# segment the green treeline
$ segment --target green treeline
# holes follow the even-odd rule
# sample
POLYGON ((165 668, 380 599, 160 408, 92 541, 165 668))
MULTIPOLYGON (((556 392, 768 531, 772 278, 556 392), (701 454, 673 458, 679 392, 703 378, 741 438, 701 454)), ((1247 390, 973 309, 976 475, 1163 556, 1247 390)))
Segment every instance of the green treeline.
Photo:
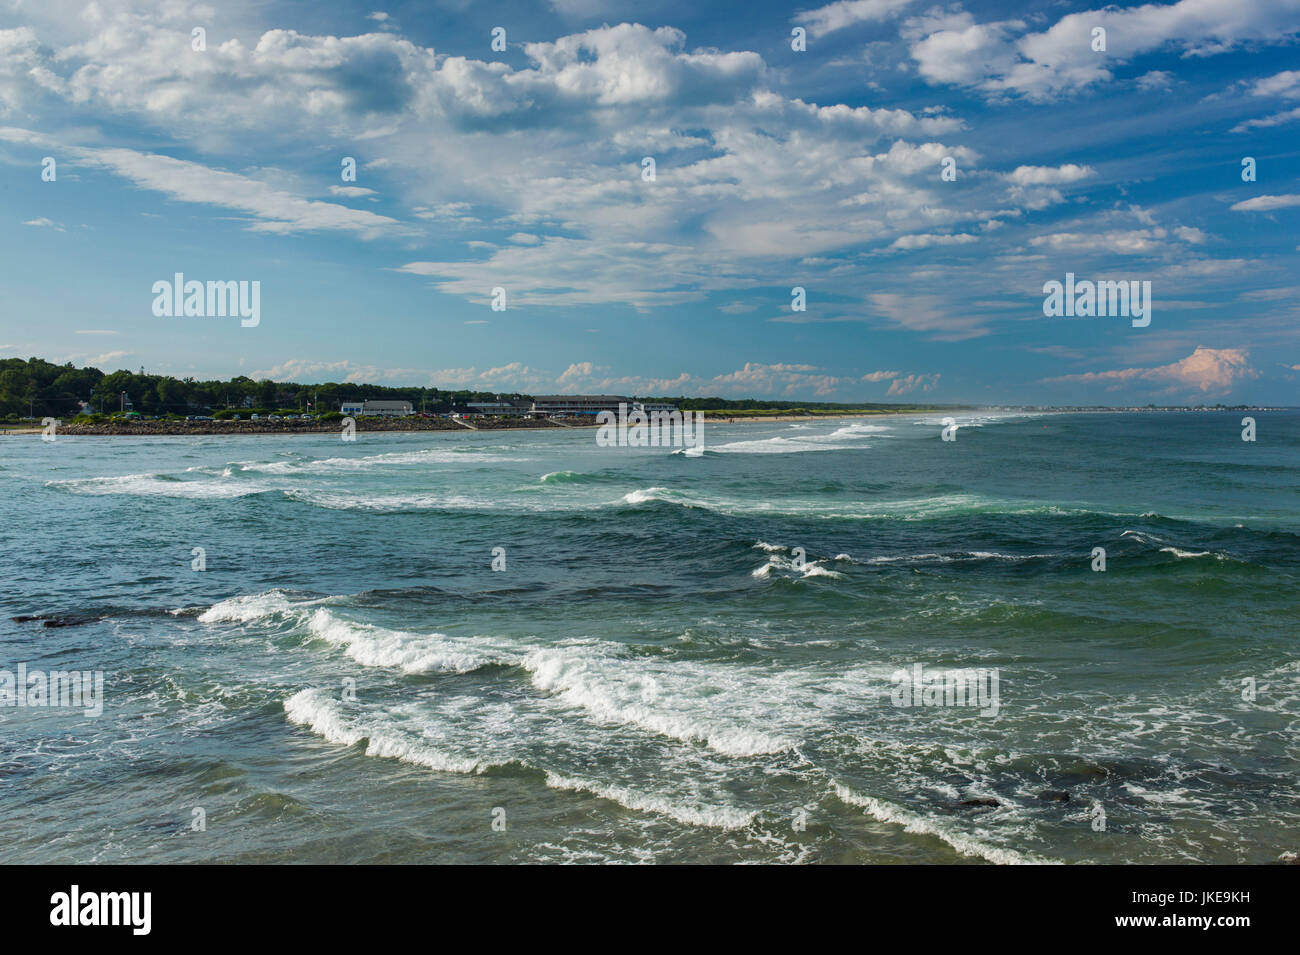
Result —
POLYGON ((107 414, 129 409, 147 415, 176 415, 207 414, 223 408, 252 408, 303 411, 337 411, 341 401, 380 399, 410 401, 417 411, 444 412, 468 402, 527 397, 515 394, 416 387, 395 387, 350 383, 303 384, 237 377, 226 380, 200 380, 119 370, 106 374, 95 367, 75 368, 72 364, 58 365, 38 359, 0 358, 0 417, 68 417, 81 411, 80 402, 87 402, 94 411, 107 414))
MULTIPOLYGON (((529 400, 531 395, 418 387, 391 387, 371 384, 337 383, 305 384, 252 379, 242 375, 228 380, 199 380, 118 370, 107 374, 94 367, 77 368, 71 363, 60 365, 36 358, 0 358, 0 418, 43 417, 70 417, 80 412, 84 401, 94 413, 110 414, 126 410, 152 416, 209 414, 224 409, 246 409, 329 412, 338 411, 340 402, 378 399, 411 401, 414 410, 441 413, 463 408, 466 402, 505 399, 529 400)), ((645 399, 671 402, 684 410, 772 412, 798 410, 826 412, 899 409, 898 404, 732 400, 715 397, 688 397, 645 399)))

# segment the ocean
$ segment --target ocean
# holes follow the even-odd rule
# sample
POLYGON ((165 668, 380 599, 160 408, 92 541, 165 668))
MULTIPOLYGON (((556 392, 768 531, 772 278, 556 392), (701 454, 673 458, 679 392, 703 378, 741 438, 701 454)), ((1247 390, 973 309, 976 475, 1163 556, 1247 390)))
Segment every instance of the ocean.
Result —
POLYGON ((1299 850, 1300 589, 1300 412, 1257 412, 1258 440, 1242 441, 1241 413, 956 413, 956 440, 941 440, 941 415, 705 425, 705 450, 597 447, 593 429, 397 434, 78 438, 0 440, 3 596, 0 670, 102 672, 102 714, 68 706, 0 706, 0 856, 5 862, 438 863, 1274 863, 1299 850), (915 668, 985 677, 981 708, 950 694, 899 696, 915 668))

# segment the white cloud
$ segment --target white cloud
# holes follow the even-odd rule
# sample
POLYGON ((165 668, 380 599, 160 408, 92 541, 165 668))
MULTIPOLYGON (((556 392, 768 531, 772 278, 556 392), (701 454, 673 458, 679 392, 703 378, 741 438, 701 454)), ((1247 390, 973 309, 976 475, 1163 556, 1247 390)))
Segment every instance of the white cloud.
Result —
POLYGON ((1112 390, 1125 385, 1143 384, 1164 386, 1166 391, 1192 391, 1204 394, 1226 394, 1240 382, 1258 377, 1259 372, 1249 365, 1249 352, 1244 349, 1214 349, 1198 346, 1192 354, 1181 360, 1167 365, 1147 368, 1130 368, 1068 375, 1044 380, 1049 383, 1064 382, 1088 384, 1098 383, 1108 385, 1112 390))
POLYGON ((905 250, 923 249, 936 246, 969 244, 978 241, 978 237, 968 234, 916 234, 898 237, 890 247, 894 249, 905 250))
POLYGON ((1110 252, 1127 255, 1144 255, 1157 252, 1166 247, 1167 231, 1161 228, 1135 230, 1113 230, 1101 232, 1064 232, 1047 234, 1029 239, 1032 247, 1045 247, 1055 251, 1090 252, 1110 252))
POLYGON ((937 373, 929 375, 909 375, 893 380, 886 396, 899 396, 919 390, 924 393, 932 391, 937 385, 941 375, 937 373))
POLYGON ((376 194, 375 190, 356 186, 347 186, 331 185, 329 188, 330 193, 337 196, 348 198, 358 198, 371 196, 376 194))
POLYGON ((933 83, 970 86, 991 95, 1019 95, 1036 100, 1046 100, 1113 79, 1113 69, 1140 56, 1168 48, 1181 51, 1184 57, 1212 55, 1249 43, 1286 44, 1297 33, 1297 0, 1243 3, 1238 0, 1181 0, 1171 4, 1150 3, 1128 8, 1111 7, 1066 15, 1044 32, 1026 33, 1024 21, 976 23, 967 14, 947 18, 941 28, 931 29, 921 20, 923 35, 912 44, 911 54, 922 77, 933 83), (1092 30, 1098 26, 1106 30, 1107 48, 1103 54, 1092 50, 1092 30))
POLYGON ((1020 166, 1007 175, 1006 179, 1016 185, 1024 186, 1073 183, 1095 175, 1094 169, 1085 165, 1065 164, 1057 167, 1043 166, 1020 166))
POLYGON ((1300 106, 1292 109, 1272 114, 1264 117, 1247 120, 1233 127, 1232 132, 1244 132, 1257 128, 1268 128, 1300 120, 1300 106))
POLYGON ((1136 83, 1139 89, 1145 92, 1170 90, 1174 77, 1171 72, 1157 70, 1148 72, 1137 78, 1136 83))
POLYGON ((1229 208, 1234 211, 1271 211, 1279 209, 1300 206, 1300 195, 1294 194, 1286 194, 1282 195, 1263 195, 1236 203, 1229 208))
POLYGON ((1286 98, 1300 98, 1300 70, 1281 72, 1254 82, 1251 91, 1254 96, 1280 96, 1286 98))
POLYGON ((864 22, 885 20, 895 16, 911 4, 912 0, 838 0, 838 1, 816 9, 799 13, 790 21, 795 25, 805 25, 811 37, 819 37, 864 22))
POLYGON ((926 333, 931 339, 945 341, 959 341, 988 334, 981 317, 959 307, 955 310, 941 297, 929 295, 908 295, 890 292, 868 294, 868 302, 872 309, 896 326, 913 331, 926 333))
MULTIPOLYGON (((271 187, 265 182, 184 160, 119 148, 109 149, 68 147, 79 164, 102 168, 128 179, 139 187, 159 192, 179 201, 219 206, 244 212, 254 218, 249 228, 255 231, 283 233, 334 230, 351 232, 364 239, 372 239, 385 234, 402 234, 405 230, 401 223, 388 217, 327 202, 306 199, 271 187)), ((9 139, 11 133, 24 131, 0 130, 0 139, 9 139)), ((32 224, 45 224, 43 219, 32 224)))

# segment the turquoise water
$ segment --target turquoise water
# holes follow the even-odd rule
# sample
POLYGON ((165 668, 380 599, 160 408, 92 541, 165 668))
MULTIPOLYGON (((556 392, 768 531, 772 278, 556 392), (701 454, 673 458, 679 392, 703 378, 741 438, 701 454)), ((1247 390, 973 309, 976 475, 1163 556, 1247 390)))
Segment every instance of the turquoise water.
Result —
POLYGON ((40 862, 1273 862, 1297 846, 1300 574, 1300 413, 1258 412, 1259 441, 1241 441, 1240 413, 962 414, 956 442, 941 442, 938 415, 800 423, 707 425, 703 455, 596 446, 593 430, 304 436, 10 439, 0 441, 4 592, 0 668, 103 670, 106 704, 98 719, 73 709, 0 708, 0 811, 5 861, 40 862), (1000 702, 996 718, 959 706, 894 706, 892 673, 914 666, 997 670, 1000 702), (61 628, 10 619, 33 613, 81 618, 61 628), (1106 571, 1092 571, 1092 548, 1106 548, 1106 571), (191 570, 194 547, 205 549, 206 570, 191 570))

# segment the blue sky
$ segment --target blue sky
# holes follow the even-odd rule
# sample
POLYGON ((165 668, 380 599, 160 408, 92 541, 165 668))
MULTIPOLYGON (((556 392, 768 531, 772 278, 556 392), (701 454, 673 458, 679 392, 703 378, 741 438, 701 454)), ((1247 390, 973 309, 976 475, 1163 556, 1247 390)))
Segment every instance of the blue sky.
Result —
POLYGON ((532 392, 605 392, 834 400, 1030 403, 1296 402, 1300 373, 1300 0, 1197 0, 1105 8, 1062 2, 930 4, 921 0, 850 0, 823 6, 552 0, 374 4, 0 1, 0 226, 5 278, 0 353, 188 376, 363 381, 532 392), (155 318, 151 286, 179 271, 188 279, 260 281, 262 322, 251 329, 228 317, 155 318), (1070 272, 1081 279, 1151 281, 1152 323, 1139 329, 1124 317, 1046 318, 1043 285, 1070 272), (792 287, 806 289, 807 311, 792 311, 792 287), (356 182, 341 179, 343 157, 356 158, 356 182), (492 288, 506 289, 506 310, 491 309, 492 288), (1242 158, 1255 159, 1256 181, 1242 181, 1242 158), (55 158, 57 179, 42 181, 43 158, 55 158), (505 28, 506 50, 492 50, 493 28, 505 28), (793 29, 805 30, 806 50, 792 50, 793 29), (653 182, 641 175, 645 156, 656 160, 653 182))

